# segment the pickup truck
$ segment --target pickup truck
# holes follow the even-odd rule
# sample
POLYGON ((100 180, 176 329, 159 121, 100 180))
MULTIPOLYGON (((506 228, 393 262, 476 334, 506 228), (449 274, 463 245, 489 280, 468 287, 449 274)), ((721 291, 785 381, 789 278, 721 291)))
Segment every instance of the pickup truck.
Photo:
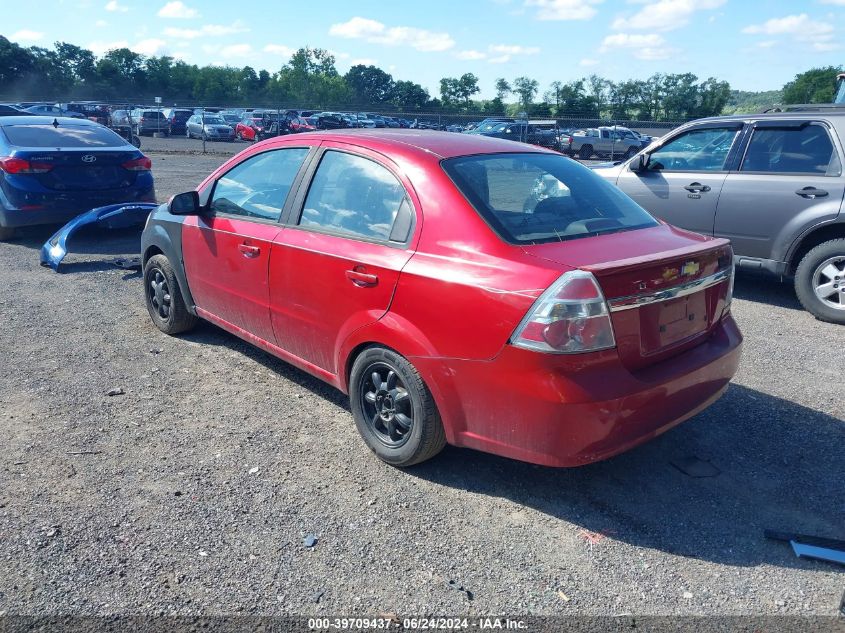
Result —
POLYGON ((562 151, 571 156, 577 155, 579 159, 586 160, 593 156, 626 159, 633 157, 643 147, 640 139, 625 134, 620 130, 610 127, 598 127, 576 132, 562 139, 562 151))

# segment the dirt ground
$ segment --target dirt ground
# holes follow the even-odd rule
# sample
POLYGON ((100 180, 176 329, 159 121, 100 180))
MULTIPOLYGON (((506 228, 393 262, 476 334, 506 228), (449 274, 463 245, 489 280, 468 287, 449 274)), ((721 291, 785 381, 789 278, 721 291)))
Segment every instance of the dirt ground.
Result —
MULTIPOLYGON (((0 614, 429 614, 707 614, 836 615, 845 584, 841 566, 796 558, 786 544, 763 539, 766 528, 845 538, 845 405, 842 364, 845 328, 818 322, 800 308, 789 286, 746 276, 737 280, 734 312, 746 338, 742 368, 725 396, 708 410, 647 445, 603 463, 567 470, 542 468, 452 447, 430 462, 403 472, 380 463, 359 439, 344 396, 311 377, 206 323, 183 337, 167 337, 154 328, 145 310, 139 274, 110 264, 115 255, 138 253, 139 232, 88 230, 73 242, 61 275, 38 265, 38 249, 55 227, 28 229, 19 241, 0 244, 0 433, 0 614), (693 479, 672 464, 689 456, 710 462, 717 476, 693 479), (311 549, 302 540, 311 534, 318 540, 311 549)), ((159 199, 194 186, 225 157, 152 152, 159 199)))

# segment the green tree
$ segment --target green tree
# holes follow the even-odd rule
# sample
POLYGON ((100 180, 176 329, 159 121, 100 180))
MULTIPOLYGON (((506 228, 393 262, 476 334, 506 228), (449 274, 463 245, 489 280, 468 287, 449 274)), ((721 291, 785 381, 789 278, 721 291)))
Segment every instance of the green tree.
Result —
POLYGON ((354 102, 359 105, 380 105, 390 100, 393 94, 394 82, 391 75, 373 65, 356 65, 351 67, 344 77, 345 81, 351 92, 354 102))
POLYGON ((395 82, 392 89, 391 101, 393 105, 403 111, 418 111, 426 107, 430 99, 428 91, 422 86, 414 82, 401 80, 395 82))
POLYGON ((503 102, 512 92, 512 87, 506 79, 502 78, 498 78, 495 83, 495 88, 498 101, 503 102))
POLYGON ((815 103, 832 103, 834 97, 836 76, 844 71, 842 67, 828 66, 829 67, 814 68, 799 74, 791 81, 783 86, 783 103, 788 104, 815 103))
POLYGON ((520 104, 525 111, 528 112, 533 101, 538 92, 539 84, 536 80, 523 76, 514 79, 513 84, 513 91, 519 96, 520 104))

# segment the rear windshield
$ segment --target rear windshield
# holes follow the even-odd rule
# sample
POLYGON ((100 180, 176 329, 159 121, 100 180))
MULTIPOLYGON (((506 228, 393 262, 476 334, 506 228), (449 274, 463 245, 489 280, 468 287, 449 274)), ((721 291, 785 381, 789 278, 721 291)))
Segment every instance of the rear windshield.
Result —
POLYGON ((657 221, 616 187, 577 162, 559 155, 536 153, 478 155, 445 160, 441 165, 464 195, 494 230, 508 243, 529 244, 558 241, 656 226, 657 221))
POLYGON ((126 141, 108 128, 96 125, 84 126, 77 126, 64 124, 57 127, 50 125, 12 125, 2 127, 3 131, 11 144, 19 147, 60 148, 95 147, 118 147, 126 145, 126 141))
POLYGON ((141 114, 144 118, 148 118, 155 119, 163 118, 163 114, 158 111, 142 111, 141 114))

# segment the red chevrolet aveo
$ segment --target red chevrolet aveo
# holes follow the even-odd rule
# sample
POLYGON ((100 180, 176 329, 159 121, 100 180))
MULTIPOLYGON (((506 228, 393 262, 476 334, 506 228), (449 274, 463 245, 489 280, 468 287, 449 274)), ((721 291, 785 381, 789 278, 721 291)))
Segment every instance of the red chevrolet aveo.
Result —
POLYGON ((151 215, 142 238, 146 304, 154 322, 164 333, 178 334, 203 318, 349 393, 354 420, 365 442, 382 460, 401 467, 431 458, 448 443, 551 466, 574 466, 606 458, 649 440, 707 407, 723 393, 738 366, 742 338, 730 312, 733 275, 729 242, 683 231, 658 221, 614 187, 573 160, 540 148, 480 136, 409 130, 349 130, 281 137, 256 144, 228 161, 193 191, 175 196, 151 215))

